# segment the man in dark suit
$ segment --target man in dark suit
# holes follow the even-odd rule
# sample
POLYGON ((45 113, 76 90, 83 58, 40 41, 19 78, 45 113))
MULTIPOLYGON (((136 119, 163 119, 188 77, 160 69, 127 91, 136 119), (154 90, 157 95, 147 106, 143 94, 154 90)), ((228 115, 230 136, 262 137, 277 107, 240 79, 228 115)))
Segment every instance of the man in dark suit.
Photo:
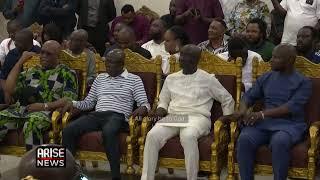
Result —
POLYGON ((88 33, 89 37, 88 38, 88 42, 92 44, 100 55, 103 55, 105 48, 105 42, 107 42, 107 35, 109 31, 109 27, 108 23, 114 19, 116 15, 116 11, 115 6, 113 0, 78 0, 77 13, 79 15, 78 24, 78 28, 85 29, 88 33))

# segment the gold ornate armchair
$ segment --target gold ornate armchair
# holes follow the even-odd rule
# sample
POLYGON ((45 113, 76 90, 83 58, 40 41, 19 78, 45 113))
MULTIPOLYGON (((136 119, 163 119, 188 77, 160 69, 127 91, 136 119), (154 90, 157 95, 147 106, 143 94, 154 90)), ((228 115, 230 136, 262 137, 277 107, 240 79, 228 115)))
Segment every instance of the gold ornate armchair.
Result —
MULTIPOLYGON (((288 178, 311 179, 315 179, 316 164, 318 159, 319 151, 318 147, 319 145, 320 111, 320 98, 319 94, 320 88, 320 64, 315 64, 302 57, 297 57, 295 66, 298 71, 308 77, 312 80, 312 95, 305 108, 306 114, 306 120, 309 126, 309 132, 303 142, 297 144, 292 148, 290 166, 288 174, 288 178)), ((240 130, 236 122, 232 122, 230 126, 231 134, 231 141, 228 147, 228 179, 234 179, 238 177, 239 171, 236 155, 236 145, 237 139, 240 133, 240 130)), ((262 146, 257 149, 256 158, 255 173, 261 175, 271 175, 272 173, 271 150, 266 146, 262 146)), ((270 64, 266 62, 259 62, 255 60, 253 63, 253 79, 254 81, 260 76, 271 69, 270 64)), ((258 108, 262 106, 257 104, 258 108)))
MULTIPOLYGON (((228 126, 223 122, 217 119, 222 116, 222 110, 219 102, 214 102, 211 111, 212 128, 209 135, 202 137, 198 140, 200 160, 199 165, 200 171, 210 172, 209 180, 219 179, 221 170, 225 164, 227 155, 227 146, 229 141, 228 126)), ((227 62, 208 52, 203 52, 198 67, 210 73, 214 73, 223 86, 226 88, 236 101, 236 109, 239 105, 240 94, 241 86, 241 79, 242 71, 241 60, 237 60, 236 62, 227 62)), ((180 142, 179 136, 169 139, 162 149, 160 150, 158 163, 159 167, 171 169, 184 169, 185 167, 184 152, 180 142)), ((151 123, 145 120, 142 124, 142 132, 139 142, 140 147, 139 151, 140 173, 143 165, 143 151, 147 133, 151 128, 151 123)), ((179 65, 174 56, 171 56, 170 61, 170 73, 178 72, 180 69, 179 65)))
MULTIPOLYGON (((125 68, 130 72, 137 75, 142 79, 147 95, 149 103, 154 106, 151 107, 154 108, 157 103, 160 90, 161 74, 162 73, 161 66, 161 56, 155 58, 157 59, 150 61, 152 60, 147 59, 142 56, 127 49, 125 52, 126 57, 125 62, 125 68)), ((133 164, 138 162, 138 138, 140 135, 141 121, 131 118, 129 120, 129 132, 121 132, 119 136, 120 142, 121 162, 127 165, 126 173, 130 174, 134 174, 133 164)), ((78 145, 78 150, 76 158, 82 161, 107 161, 104 148, 102 144, 102 139, 100 131, 93 132, 87 133, 81 136, 78 145)), ((107 64, 97 55, 96 68, 98 73, 105 72, 107 64)), ((67 112, 63 119, 63 127, 65 127, 69 121, 68 113, 67 112)), ((148 120, 145 116, 142 121, 144 122, 148 120)), ((98 164, 93 163, 94 167, 98 164)))

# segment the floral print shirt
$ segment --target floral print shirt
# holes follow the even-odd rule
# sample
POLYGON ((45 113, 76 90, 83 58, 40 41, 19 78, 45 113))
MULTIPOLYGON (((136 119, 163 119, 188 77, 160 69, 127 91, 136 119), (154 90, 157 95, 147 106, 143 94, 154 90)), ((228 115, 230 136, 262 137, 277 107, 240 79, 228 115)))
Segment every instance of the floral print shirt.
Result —
POLYGON ((269 9, 266 3, 262 2, 263 1, 257 0, 251 5, 247 4, 246 0, 241 0, 235 7, 232 11, 230 16, 227 22, 229 30, 230 30, 231 34, 234 33, 241 33, 245 32, 246 28, 247 25, 250 20, 256 18, 260 18, 264 20, 267 24, 268 25, 268 29, 267 31, 269 35, 271 25, 270 27, 271 22, 269 9))

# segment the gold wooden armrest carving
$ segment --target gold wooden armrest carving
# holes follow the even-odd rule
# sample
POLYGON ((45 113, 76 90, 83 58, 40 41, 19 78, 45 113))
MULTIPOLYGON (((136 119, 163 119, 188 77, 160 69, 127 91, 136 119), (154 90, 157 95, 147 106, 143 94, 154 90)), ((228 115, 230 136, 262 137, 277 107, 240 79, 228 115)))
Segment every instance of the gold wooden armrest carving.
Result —
POLYGON ((68 112, 66 112, 62 118, 62 129, 64 129, 67 125, 71 117, 71 114, 68 112))
POLYGON ((144 117, 141 124, 141 132, 140 136, 138 140, 139 148, 139 165, 138 172, 136 173, 141 174, 142 172, 142 168, 141 170, 143 163, 143 159, 144 147, 146 139, 147 134, 150 130, 152 125, 151 118, 149 117, 144 117))
POLYGON ((225 131, 225 123, 222 121, 218 119, 214 124, 214 132, 213 130, 214 136, 214 141, 212 145, 212 149, 214 147, 215 149, 219 148, 220 143, 223 141, 222 132, 224 129, 225 131))
POLYGON ((233 179, 233 175, 235 171, 235 164, 234 166, 235 161, 234 156, 235 158, 235 153, 236 143, 238 136, 240 132, 239 128, 238 127, 238 122, 236 121, 234 121, 230 123, 230 143, 228 145, 228 175, 227 179, 233 179))
POLYGON ((126 139, 127 145, 127 167, 126 172, 129 174, 134 174, 133 164, 134 162, 134 158, 136 157, 133 151, 134 148, 135 150, 138 145, 138 138, 140 134, 140 122, 139 124, 140 119, 138 117, 134 118, 131 116, 129 120, 129 134, 126 139))
MULTIPOLYGON (((308 151, 309 160, 309 162, 311 157, 316 157, 318 153, 316 153, 320 150, 318 150, 319 144, 319 133, 320 125, 320 121, 318 121, 313 123, 312 123, 309 129, 310 141, 310 147, 308 151)), ((314 160, 316 160, 315 158, 314 160)))
POLYGON ((68 112, 66 112, 62 117, 62 121, 60 133, 59 135, 60 139, 60 143, 62 143, 62 132, 63 130, 67 125, 71 117, 71 114, 68 112))
POLYGON ((52 125, 52 129, 49 133, 49 143, 52 143, 53 144, 57 142, 57 138, 59 137, 60 126, 58 125, 58 121, 60 113, 58 111, 54 111, 52 114, 51 119, 52 125))

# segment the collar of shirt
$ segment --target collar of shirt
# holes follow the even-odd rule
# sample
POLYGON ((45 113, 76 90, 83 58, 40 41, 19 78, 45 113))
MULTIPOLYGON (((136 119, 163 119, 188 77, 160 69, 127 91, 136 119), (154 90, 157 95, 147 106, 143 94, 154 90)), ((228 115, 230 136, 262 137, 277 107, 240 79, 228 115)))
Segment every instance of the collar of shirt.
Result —
MULTIPOLYGON (((128 78, 129 72, 128 73, 127 69, 123 69, 125 70, 118 76, 114 78, 120 77, 124 78, 128 78)), ((106 77, 109 78, 110 77, 111 79, 111 76, 107 73, 106 72, 106 77)))

